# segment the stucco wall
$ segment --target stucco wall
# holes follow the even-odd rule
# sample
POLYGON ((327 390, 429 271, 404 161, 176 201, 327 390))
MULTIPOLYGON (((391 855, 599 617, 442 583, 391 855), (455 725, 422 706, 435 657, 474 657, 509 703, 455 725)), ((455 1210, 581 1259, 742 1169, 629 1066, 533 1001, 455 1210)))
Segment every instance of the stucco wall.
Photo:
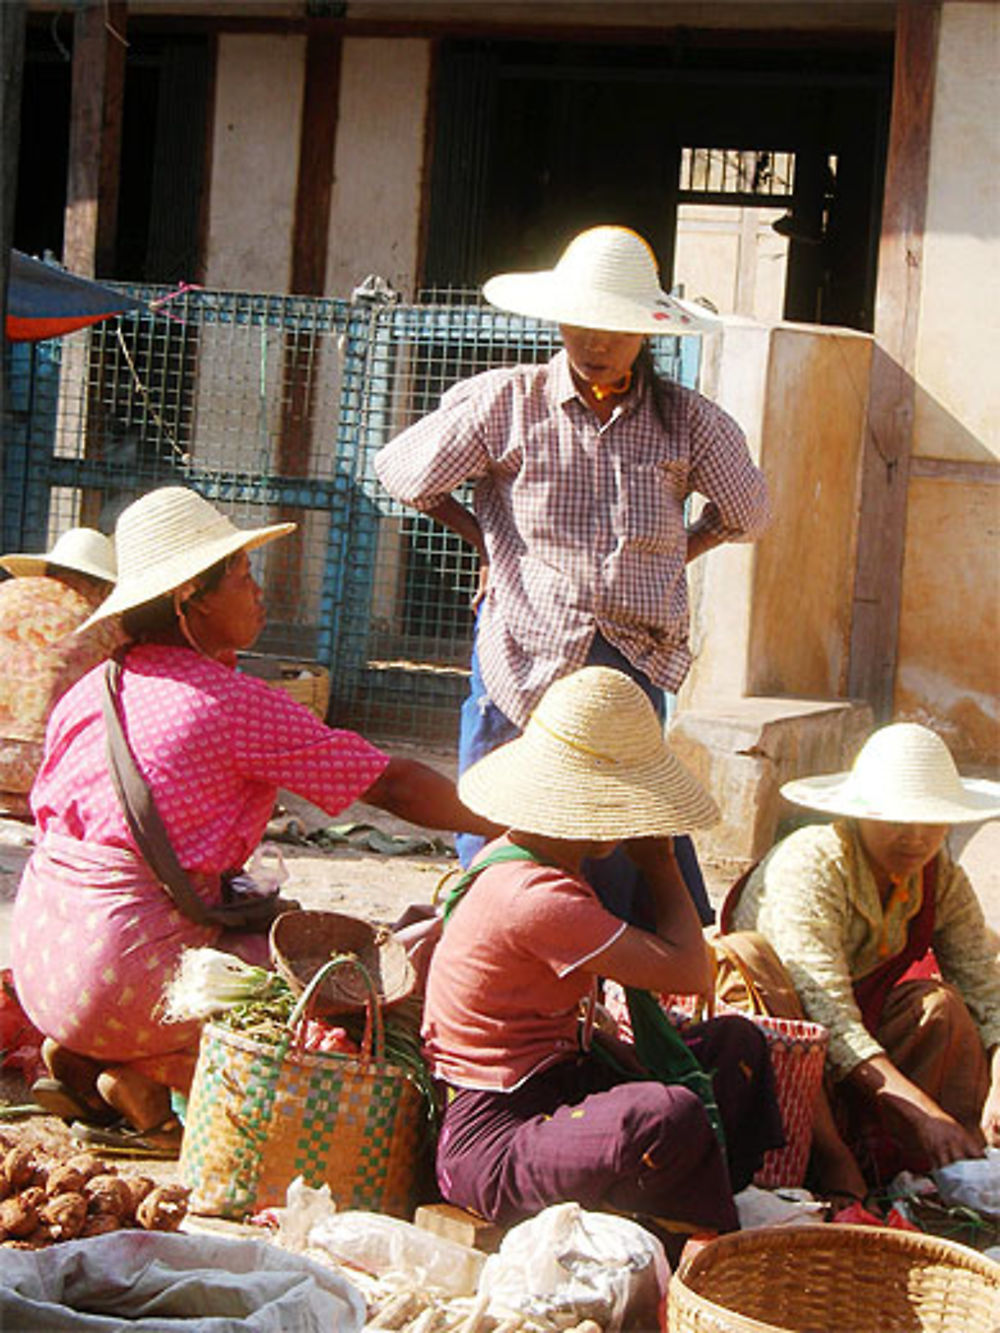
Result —
POLYGON ((933 113, 928 199, 923 250, 923 284, 916 367, 919 385, 914 454, 941 458, 1000 459, 1000 377, 995 373, 1000 337, 1000 11, 999 5, 950 3, 942 6, 933 113))
POLYGON ((917 477, 910 482, 896 692, 896 714, 931 725, 943 735, 959 759, 979 763, 995 762, 1000 748, 998 709, 1000 690, 1000 486, 917 477))
POLYGON ((343 46, 341 86, 327 272, 327 294, 346 297, 370 273, 386 278, 395 289, 411 297, 416 275, 424 157, 424 138, 430 64, 430 42, 420 40, 347 39, 343 46))
POLYGON ((850 330, 782 323, 770 325, 733 321, 706 351, 705 390, 739 421, 768 480, 772 512, 771 526, 758 542, 725 545, 694 563, 689 571, 692 612, 691 644, 695 659, 679 700, 683 708, 707 709, 719 700, 756 694, 832 700, 845 696, 857 521, 858 481, 872 343, 870 336, 850 330))
POLYGON ((869 336, 851 330, 784 324, 773 330, 768 370, 761 463, 768 480, 773 513, 772 525, 758 544, 754 566, 748 676, 748 693, 834 699, 846 696, 857 524, 859 462, 863 438, 872 343, 869 336))
POLYGON ((289 285, 305 58, 305 37, 271 33, 264 35, 220 35, 218 46, 211 185, 206 256, 206 286, 231 290, 287 292, 289 285))
POLYGON ((929 186, 917 350, 913 466, 909 488, 895 703, 896 715, 919 718, 941 730, 961 760, 996 762, 1000 754, 1000 473, 1000 386, 996 368, 1000 334, 1000 38, 1000 6, 949 2, 942 7, 932 127, 929 186))

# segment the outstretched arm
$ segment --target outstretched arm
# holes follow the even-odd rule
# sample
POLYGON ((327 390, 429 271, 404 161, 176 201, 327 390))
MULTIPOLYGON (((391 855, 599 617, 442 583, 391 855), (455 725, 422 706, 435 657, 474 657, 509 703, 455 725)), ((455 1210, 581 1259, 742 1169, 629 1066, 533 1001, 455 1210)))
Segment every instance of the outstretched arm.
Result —
POLYGON ((984 1146, 982 1133, 968 1131, 899 1070, 883 1053, 861 1062, 847 1077, 876 1103, 893 1109, 908 1123, 935 1168, 966 1158, 982 1156, 984 1146))
POLYGON ((980 1126, 986 1142, 989 1146, 1000 1147, 1000 1044, 993 1047, 990 1053, 990 1087, 984 1104, 980 1126))
POLYGON ((361 795, 363 801, 423 827, 478 834, 491 838, 503 831, 500 827, 470 811, 460 800, 454 783, 447 777, 420 761, 393 757, 375 782, 361 795))

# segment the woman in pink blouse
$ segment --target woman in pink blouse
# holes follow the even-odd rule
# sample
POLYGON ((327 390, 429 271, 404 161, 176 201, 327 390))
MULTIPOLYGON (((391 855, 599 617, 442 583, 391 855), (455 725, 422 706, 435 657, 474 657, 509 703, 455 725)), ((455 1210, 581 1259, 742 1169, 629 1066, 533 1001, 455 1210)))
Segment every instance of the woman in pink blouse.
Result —
MULTIPOLYGON (((421 825, 491 833, 494 827, 463 807, 451 781, 419 762, 389 757, 351 731, 330 729, 288 695, 234 669, 237 652, 252 645, 265 623, 261 592, 250 570, 248 551, 294 530, 290 523, 240 531, 195 492, 177 486, 151 491, 122 512, 115 532, 120 575, 116 590, 87 623, 118 614, 131 645, 123 654, 118 710, 125 736, 178 859, 200 898, 211 907, 221 902, 223 876, 242 867, 263 836, 279 788, 289 788, 334 815, 359 797, 421 825)), ((38 1089, 62 1113, 116 1111, 140 1131, 159 1124, 169 1115, 169 1088, 187 1090, 199 1037, 196 1023, 166 1023, 159 1011, 165 983, 186 947, 213 946, 265 963, 266 935, 229 932, 182 915, 136 847, 109 772, 102 702, 106 672, 99 666, 62 697, 51 718, 45 755, 31 798, 39 836, 19 889, 13 919, 14 976, 21 1004, 48 1040, 43 1051, 53 1077, 38 1089)))

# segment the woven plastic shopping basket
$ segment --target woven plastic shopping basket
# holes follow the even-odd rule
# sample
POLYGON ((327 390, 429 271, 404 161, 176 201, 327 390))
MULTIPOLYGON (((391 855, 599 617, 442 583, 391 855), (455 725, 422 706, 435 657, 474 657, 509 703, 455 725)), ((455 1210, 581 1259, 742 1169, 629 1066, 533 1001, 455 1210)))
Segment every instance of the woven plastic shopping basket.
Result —
POLYGON ((361 1208, 403 1216, 411 1212, 425 1125, 421 1094, 405 1071, 385 1060, 383 1019, 372 989, 364 1047, 360 1058, 332 1053, 307 1053, 298 1049, 294 1036, 308 1013, 313 996, 329 970, 358 961, 341 956, 317 972, 289 1020, 288 1039, 274 1045, 210 1022, 204 1028, 189 1100, 180 1163, 181 1179, 192 1189, 188 1207, 195 1213, 240 1219, 256 1209, 284 1204, 289 1183, 300 1174, 312 1188, 327 1183, 338 1208, 361 1208))
POLYGON ((668 1286, 668 1333, 995 1333, 1000 1327, 1000 1265, 964 1246, 918 1233, 863 1226, 824 1225, 757 1229, 718 1237, 682 1263, 668 1286))

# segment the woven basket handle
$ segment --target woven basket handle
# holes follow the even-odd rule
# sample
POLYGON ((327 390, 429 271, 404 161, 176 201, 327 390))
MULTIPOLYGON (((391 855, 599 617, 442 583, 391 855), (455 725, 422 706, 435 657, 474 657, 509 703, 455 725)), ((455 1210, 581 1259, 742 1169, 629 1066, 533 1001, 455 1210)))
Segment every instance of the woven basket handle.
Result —
POLYGON ((362 1043, 361 1057, 366 1061, 384 1062, 385 1058, 385 1042, 384 1021, 373 979, 365 966, 354 953, 336 954, 319 968, 306 986, 286 1024, 289 1034, 295 1034, 301 1022, 310 1017, 315 994, 326 978, 334 971, 343 966, 353 966, 360 974, 368 994, 365 1001, 366 1013, 365 1031, 362 1043))
MULTIPOLYGON (((713 947, 713 942, 706 939, 704 945, 711 976, 711 981, 708 990, 696 995, 697 1005, 691 1014, 690 1022, 704 1022, 714 1018, 716 1010, 716 999, 715 986, 718 969, 718 962, 717 955, 713 947)), ((678 995, 678 999, 685 998, 678 995)))
POLYGON ((712 945, 716 953, 721 956, 733 967, 745 986, 750 1006, 750 1012, 759 1016, 769 1016, 769 1009, 762 996, 756 981, 737 951, 727 946, 722 936, 712 939, 712 945))

